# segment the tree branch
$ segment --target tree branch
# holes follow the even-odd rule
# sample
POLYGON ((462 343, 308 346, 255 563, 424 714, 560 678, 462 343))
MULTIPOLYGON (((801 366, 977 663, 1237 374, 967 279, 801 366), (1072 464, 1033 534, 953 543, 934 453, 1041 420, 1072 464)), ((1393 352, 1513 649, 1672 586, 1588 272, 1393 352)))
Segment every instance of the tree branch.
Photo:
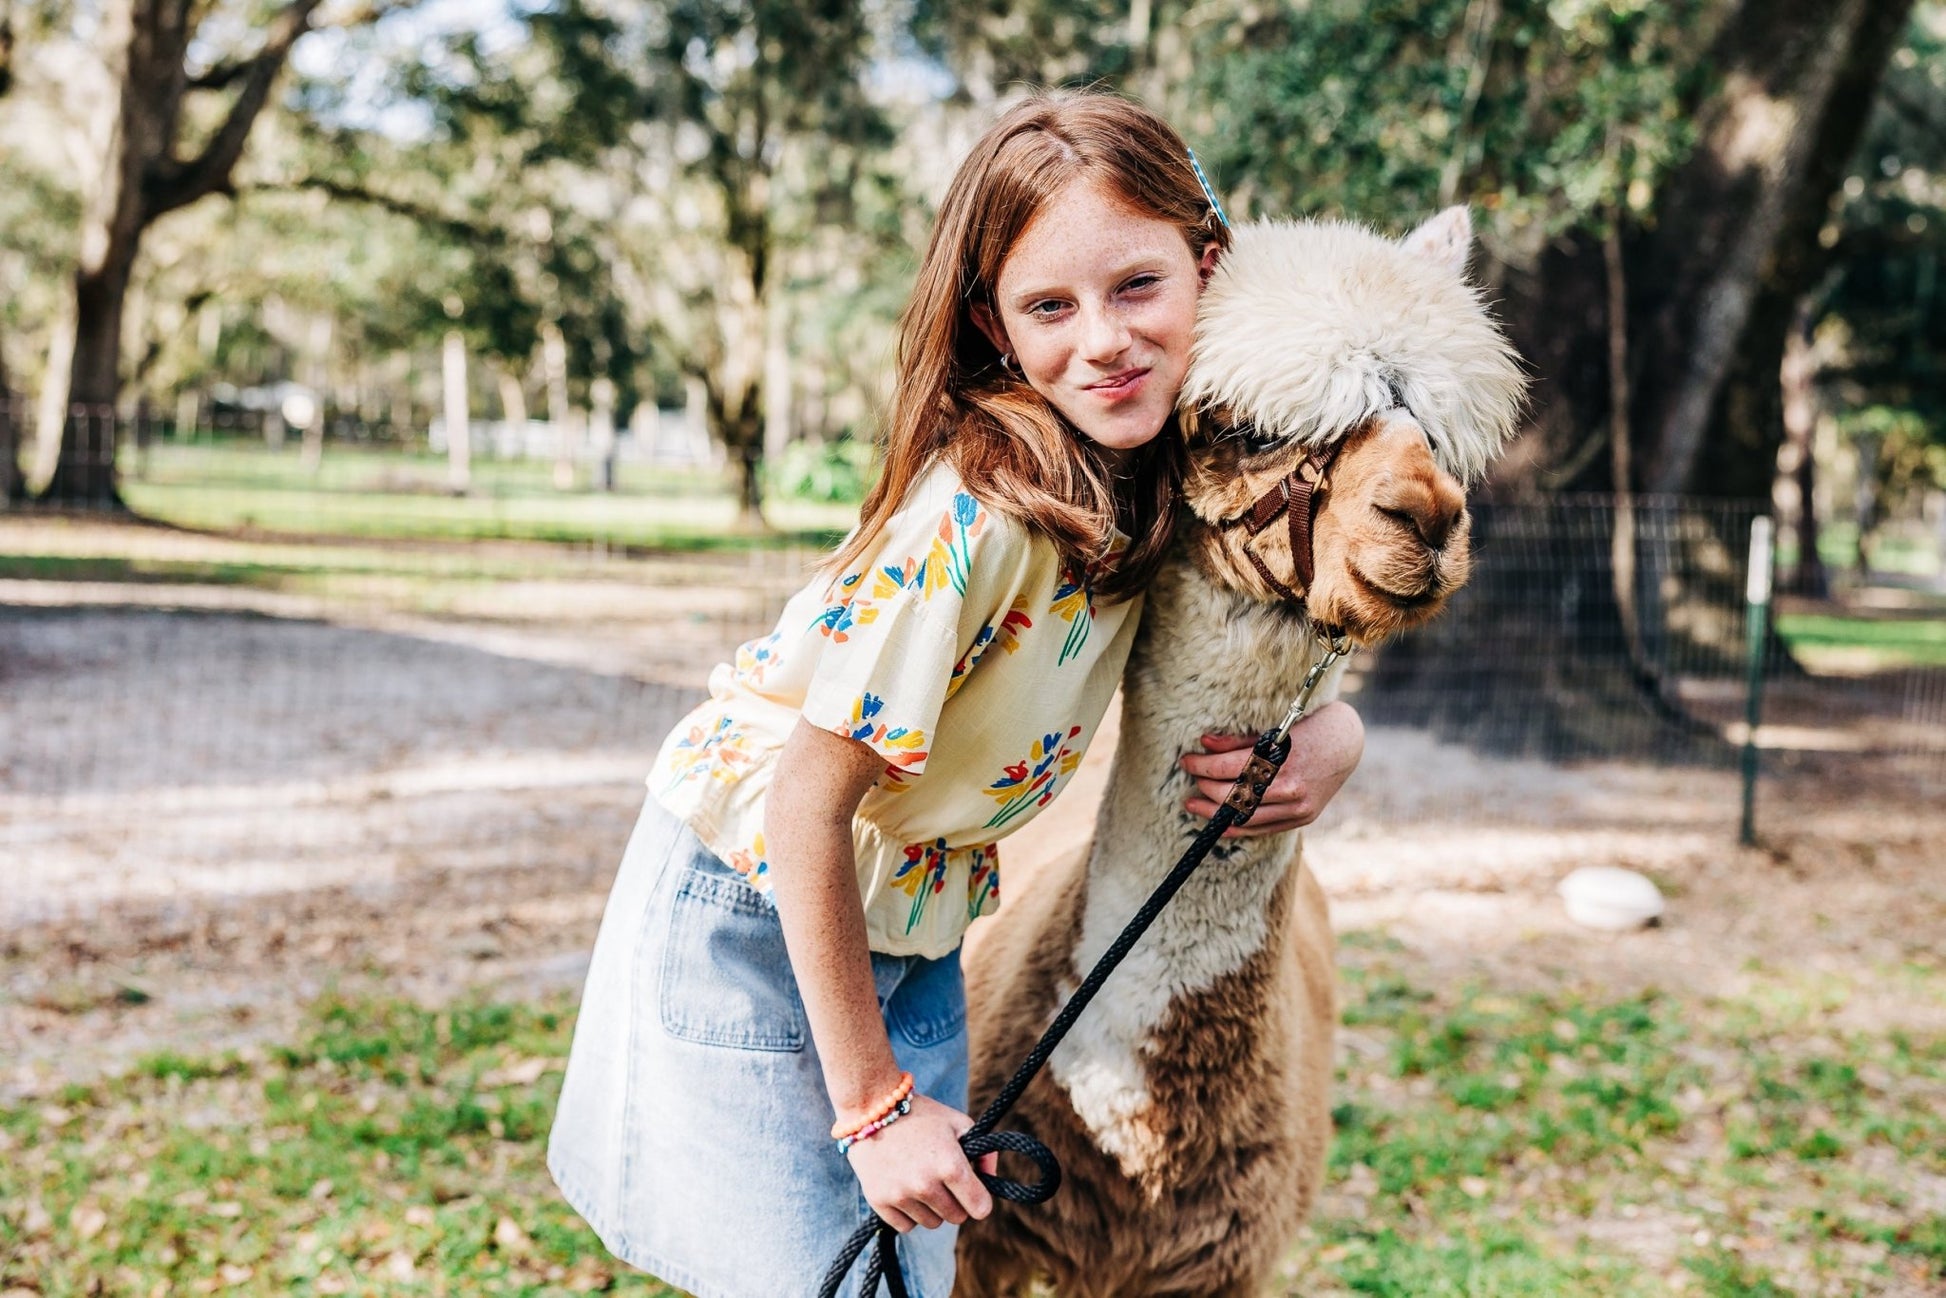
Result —
POLYGON ((184 89, 194 91, 218 91, 227 89, 246 74, 252 65, 251 61, 230 60, 214 65, 205 71, 187 79, 184 89))
POLYGON ((1930 106, 1895 83, 1889 81, 1880 87, 1883 102, 1911 125, 1924 132, 1946 136, 1946 115, 1937 115, 1930 106))
POLYGON ((368 0, 340 12, 327 13, 315 22, 314 27, 343 29, 374 24, 396 14, 417 8, 422 0, 368 0))
POLYGON ((296 193, 310 191, 321 192, 334 199, 368 205, 406 218, 461 241, 486 246, 502 246, 508 241, 505 231, 495 226, 477 224, 443 213, 410 200, 388 195, 359 186, 319 176, 303 176, 294 179, 248 185, 239 193, 296 193))
POLYGON ((225 119, 197 157, 186 162, 166 158, 144 177, 143 194, 146 221, 227 188, 255 120, 268 101, 271 88, 295 41, 310 29, 312 14, 321 0, 292 0, 269 24, 269 32, 262 50, 242 65, 242 86, 225 119))

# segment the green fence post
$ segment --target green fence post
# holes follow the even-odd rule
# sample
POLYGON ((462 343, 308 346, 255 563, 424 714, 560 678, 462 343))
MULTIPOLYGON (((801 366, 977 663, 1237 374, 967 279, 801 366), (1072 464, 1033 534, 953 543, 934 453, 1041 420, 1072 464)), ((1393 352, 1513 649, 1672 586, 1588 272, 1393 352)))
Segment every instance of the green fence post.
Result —
POLYGON ((1742 809, 1740 842, 1748 847, 1755 844, 1755 789, 1759 765, 1756 735, 1760 719, 1773 565, 1773 522, 1769 516, 1758 516, 1751 524, 1746 590, 1747 691, 1745 736, 1742 753, 1742 809))

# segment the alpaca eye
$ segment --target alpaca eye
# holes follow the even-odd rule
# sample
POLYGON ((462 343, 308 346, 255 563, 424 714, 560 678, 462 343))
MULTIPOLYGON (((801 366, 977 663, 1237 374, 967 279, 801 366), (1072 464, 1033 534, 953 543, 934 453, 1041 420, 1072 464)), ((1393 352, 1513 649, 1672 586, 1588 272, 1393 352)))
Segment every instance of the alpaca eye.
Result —
POLYGON ((1246 453, 1252 455, 1262 454, 1276 448, 1283 439, 1273 434, 1267 433, 1254 424, 1243 424, 1236 429, 1236 435, 1243 445, 1246 453))

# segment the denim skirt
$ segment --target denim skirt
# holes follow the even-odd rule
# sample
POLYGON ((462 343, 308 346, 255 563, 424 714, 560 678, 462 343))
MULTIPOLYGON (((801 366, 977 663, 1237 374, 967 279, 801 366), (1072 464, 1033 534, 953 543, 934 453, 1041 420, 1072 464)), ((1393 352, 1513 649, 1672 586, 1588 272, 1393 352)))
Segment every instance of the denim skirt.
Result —
MULTIPOLYGON (((548 1150, 549 1169, 565 1197, 616 1257, 701 1298, 812 1298, 833 1256, 871 1211, 846 1160, 828 1137, 833 1115, 773 900, 754 890, 651 797, 629 841, 596 941, 548 1150)), ((967 1102, 965 1000, 957 953, 939 960, 872 954, 878 996, 896 1056, 923 1093, 963 1111, 967 1102)), ((914 1298, 948 1298, 953 1284, 955 1227, 913 1230, 899 1239, 902 1268, 914 1298)), ((859 1261, 841 1294, 857 1296, 865 1265, 859 1261)))

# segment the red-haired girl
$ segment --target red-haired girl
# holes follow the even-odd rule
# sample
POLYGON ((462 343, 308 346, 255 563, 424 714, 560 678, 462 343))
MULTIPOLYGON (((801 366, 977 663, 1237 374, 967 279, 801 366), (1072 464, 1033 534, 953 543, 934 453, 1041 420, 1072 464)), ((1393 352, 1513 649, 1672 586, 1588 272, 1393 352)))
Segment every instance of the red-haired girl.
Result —
MULTIPOLYGON (((967 1127, 965 1006, 957 953, 967 923, 1000 905, 999 838, 1023 826, 1061 790, 1094 736, 1128 656, 1147 582, 1170 545, 1182 451, 1172 412, 1189 360, 1197 298, 1227 239, 1177 134, 1151 112, 1108 94, 1031 97, 987 130, 951 180, 901 326, 884 470, 828 571, 789 602, 776 629, 711 675, 711 694, 664 741, 596 943, 548 1157, 560 1188, 617 1256, 704 1298, 770 1298, 814 1292, 824 1266, 868 1210, 900 1229, 902 1266, 915 1296, 943 1298, 952 1290, 954 1226, 992 1206, 956 1140, 967 1127)), ((1333 703, 1300 724, 1289 761, 1245 833, 1278 832, 1311 822, 1358 762, 1364 735, 1352 709, 1333 703)), ((1184 812, 1208 817, 1246 759, 1250 737, 1214 736, 1182 760, 1200 787, 1184 812)))

